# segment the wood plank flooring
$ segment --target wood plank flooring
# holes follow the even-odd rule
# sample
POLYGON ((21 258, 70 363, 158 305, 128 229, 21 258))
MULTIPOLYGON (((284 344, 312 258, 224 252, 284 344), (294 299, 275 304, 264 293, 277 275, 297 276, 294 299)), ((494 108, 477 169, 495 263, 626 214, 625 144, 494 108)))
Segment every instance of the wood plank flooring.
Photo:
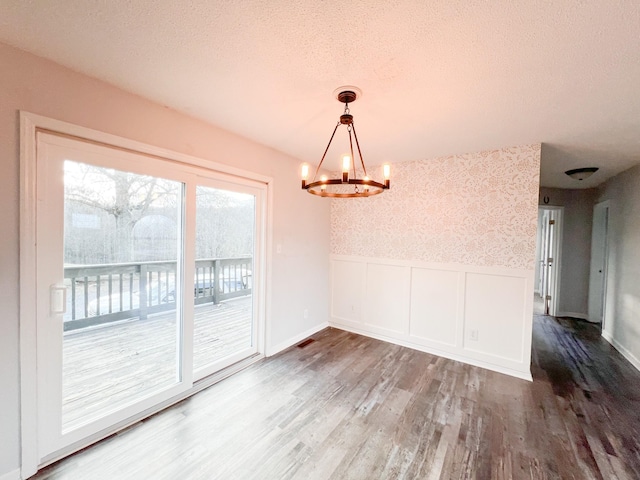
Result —
MULTIPOLYGON (((148 316, 144 321, 138 318, 66 332, 63 341, 63 428, 68 428, 105 411, 119 408, 134 399, 158 389, 172 385, 177 381, 177 343, 178 333, 175 311, 148 316)), ((216 305, 208 304, 196 306, 194 310, 194 368, 202 367, 250 346, 252 341, 252 298, 248 296, 222 302, 216 305)))
POLYGON ((292 347, 279 355, 262 361, 167 410, 39 472, 36 479, 262 479, 481 479, 640 479, 640 374, 600 337, 597 327, 578 321, 539 316, 534 320, 533 383, 331 328, 314 335, 314 341, 302 348, 292 347))

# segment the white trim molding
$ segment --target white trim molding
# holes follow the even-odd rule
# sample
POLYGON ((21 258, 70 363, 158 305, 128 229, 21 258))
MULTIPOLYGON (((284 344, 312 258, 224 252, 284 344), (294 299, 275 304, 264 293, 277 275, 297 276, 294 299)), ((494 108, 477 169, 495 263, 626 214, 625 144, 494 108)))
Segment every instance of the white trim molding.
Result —
POLYGON ((501 267, 484 267, 338 255, 331 255, 331 326, 531 381, 530 367, 533 312, 533 297, 534 271, 501 267))
POLYGON ((335 324, 331 327, 365 336, 415 350, 475 366, 518 378, 529 381, 533 380, 530 372, 525 372, 478 360, 439 349, 401 340, 388 336, 380 335, 361 329, 343 326, 335 324))
POLYGON ((588 314, 575 312, 559 312, 554 316, 559 317, 567 317, 574 318, 582 320, 590 321, 588 317, 588 314))
POLYGON ((640 360, 630 351, 619 342, 607 331, 603 330, 601 334, 604 339, 606 340, 626 359, 640 372, 640 360))
POLYGON ((39 121, 32 115, 21 112, 20 145, 20 335, 21 441, 21 473, 23 478, 29 478, 38 471, 37 411, 37 397, 36 298, 36 199, 36 132, 39 121))
POLYGON ((299 342, 312 335, 328 327, 329 327, 329 322, 323 322, 302 333, 290 338, 289 339, 274 346, 269 347, 266 352, 266 356, 269 357, 275 355, 299 342))

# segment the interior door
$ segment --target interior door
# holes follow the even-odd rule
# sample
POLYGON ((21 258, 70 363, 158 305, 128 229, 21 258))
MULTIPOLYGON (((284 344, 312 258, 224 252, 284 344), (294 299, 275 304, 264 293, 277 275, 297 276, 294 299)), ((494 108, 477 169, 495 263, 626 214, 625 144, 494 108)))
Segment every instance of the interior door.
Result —
POLYGON ((544 288, 545 296, 543 297, 545 301, 545 314, 548 315, 551 313, 551 304, 554 299, 554 278, 553 271, 555 267, 555 255, 554 251, 555 241, 555 224, 554 211, 552 210, 547 211, 548 215, 546 219, 547 225, 545 243, 545 250, 546 254, 545 263, 545 284, 544 288))
POLYGON ((559 227, 561 219, 561 210, 557 208, 542 208, 539 212, 538 254, 539 253, 537 269, 538 273, 538 287, 543 303, 543 313, 547 315, 556 315, 557 306, 558 276, 558 272, 560 252, 559 227))
POLYGON ((539 274, 539 285, 538 290, 543 300, 546 298, 548 286, 547 280, 548 276, 547 262, 549 243, 548 233, 549 223, 549 210, 540 210, 540 216, 541 218, 539 227, 541 230, 539 239, 540 243, 539 250, 538 268, 539 274))
POLYGON ((595 204, 593 213, 592 236, 590 271, 588 312, 589 320, 593 322, 603 322, 604 318, 604 306, 606 287, 608 239, 609 204, 606 202, 595 204))

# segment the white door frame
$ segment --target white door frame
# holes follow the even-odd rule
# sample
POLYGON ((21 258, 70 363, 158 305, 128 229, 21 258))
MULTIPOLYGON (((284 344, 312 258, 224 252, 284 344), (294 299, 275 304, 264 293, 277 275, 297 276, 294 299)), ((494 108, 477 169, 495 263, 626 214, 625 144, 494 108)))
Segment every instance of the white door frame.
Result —
POLYGON ((593 217, 592 234, 589 289, 588 312, 588 320, 592 322, 602 322, 602 329, 604 332, 605 322, 606 300, 608 267, 609 241, 610 212, 611 204, 610 200, 605 200, 594 205, 593 210, 593 217), (604 237, 602 265, 595 265, 594 260, 595 245, 594 241, 597 232, 596 230, 600 225, 596 225, 596 209, 602 208, 605 212, 604 237), (602 284, 600 289, 594 279, 594 274, 602 273, 602 284), (602 303, 601 308, 601 318, 597 302, 594 299, 596 294, 602 303))
POLYGON ((541 216, 541 212, 539 209, 538 214, 537 224, 536 245, 535 267, 534 288, 534 293, 542 296, 542 292, 543 288, 542 283, 541 260, 542 239, 543 227, 543 217, 541 216))
MULTIPOLYGON (((561 276, 562 242, 563 228, 564 206, 539 205, 538 209, 539 213, 539 218, 543 211, 551 211, 554 222, 555 229, 551 246, 553 262, 549 284, 550 288, 549 293, 551 297, 549 304, 549 315, 554 316, 558 315, 559 309, 560 283, 561 276)), ((538 257, 535 262, 539 262, 538 257)), ((539 237, 541 241, 545 240, 539 237)))
MULTIPOLYGON (((37 340, 36 322, 37 318, 36 295, 36 153, 36 132, 41 131, 50 132, 149 156, 177 162, 181 164, 203 168, 239 181, 243 179, 263 183, 266 188, 264 219, 263 272, 260 290, 255 293, 264 299, 257 319, 259 332, 258 350, 260 355, 249 360, 254 361, 264 356, 270 324, 270 290, 267 286, 271 270, 271 257, 273 205, 273 178, 187 155, 31 113, 20 111, 20 317, 21 438, 21 477, 27 478, 35 474, 40 466, 38 451, 38 437, 37 340)), ((115 426, 115 430, 123 428, 204 388, 232 372, 226 371, 193 386, 190 390, 115 426)), ((112 433, 112 431, 104 431, 91 438, 72 446, 64 454, 69 454, 112 433)), ((239 364, 232 368, 239 369, 247 365, 239 364)))

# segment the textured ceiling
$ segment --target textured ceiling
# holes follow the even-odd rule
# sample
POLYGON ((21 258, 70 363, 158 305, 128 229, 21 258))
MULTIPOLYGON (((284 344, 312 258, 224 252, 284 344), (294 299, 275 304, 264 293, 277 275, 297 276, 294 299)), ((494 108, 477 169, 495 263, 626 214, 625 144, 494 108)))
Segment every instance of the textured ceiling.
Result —
POLYGON ((476 0, 316 1, 234 1, 112 0, 108 1, 66 0, 47 2, 32 0, 0 0, 0 40, 235 132, 309 162, 317 163, 342 108, 331 94, 336 87, 350 83, 361 88, 364 96, 351 106, 366 163, 397 162, 531 143, 543 143, 541 183, 547 187, 588 188, 640 161, 640 3, 635 0, 605 1, 566 0, 494 1, 476 0), (580 184, 562 174, 565 169, 595 165, 602 170, 580 184))

